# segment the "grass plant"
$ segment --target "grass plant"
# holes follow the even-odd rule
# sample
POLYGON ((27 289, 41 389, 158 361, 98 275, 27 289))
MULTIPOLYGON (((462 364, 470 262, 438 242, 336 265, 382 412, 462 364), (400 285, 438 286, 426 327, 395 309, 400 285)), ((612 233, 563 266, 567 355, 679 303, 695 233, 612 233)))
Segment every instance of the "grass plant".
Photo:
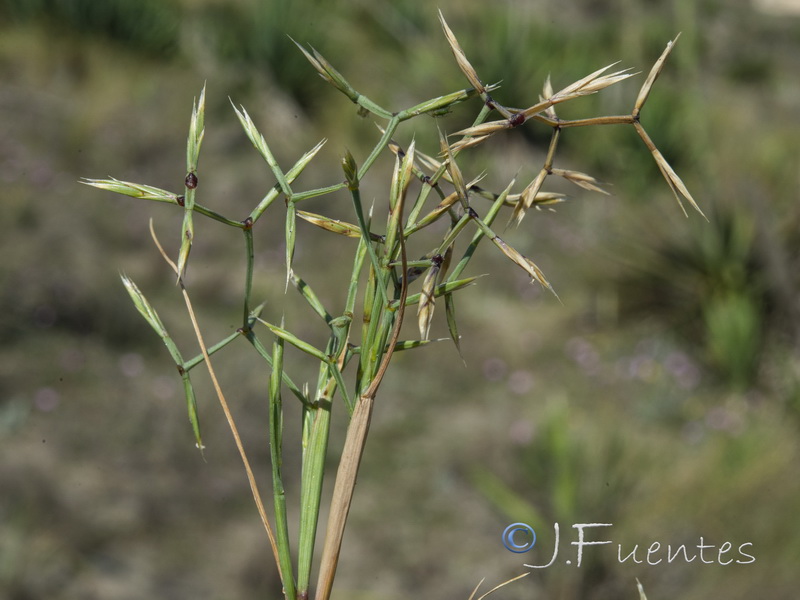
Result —
POLYGON ((356 105, 360 115, 376 120, 376 141, 370 152, 359 160, 347 150, 340 161, 343 174, 324 186, 305 190, 296 181, 325 145, 324 139, 287 167, 280 164, 265 137, 244 107, 232 107, 243 129, 276 181, 244 219, 231 218, 200 202, 205 166, 198 160, 205 132, 205 86, 193 106, 188 137, 184 189, 179 192, 113 179, 86 179, 87 185, 133 197, 172 204, 184 212, 177 260, 173 262, 162 248, 151 223, 153 239, 175 276, 199 345, 199 353, 187 359, 142 290, 125 274, 121 278, 136 308, 164 342, 181 378, 194 439, 201 453, 204 447, 192 375, 193 369, 205 365, 236 443, 256 506, 270 543, 286 599, 330 598, 345 529, 377 395, 394 354, 442 341, 430 339, 432 320, 444 310, 450 342, 460 347, 456 298, 478 278, 464 273, 484 238, 537 284, 554 291, 540 267, 508 242, 499 213, 509 208, 505 226, 519 226, 532 209, 552 208, 566 197, 543 189, 549 177, 557 176, 590 191, 605 192, 597 179, 587 174, 555 166, 559 140, 572 128, 618 125, 633 126, 685 214, 684 203, 702 214, 693 197, 646 132, 640 117, 654 84, 675 44, 670 42, 645 79, 629 113, 572 120, 558 117, 557 105, 600 92, 634 75, 627 69, 601 68, 555 92, 548 77, 539 96, 523 109, 503 105, 495 96, 500 86, 484 84, 440 12, 441 26, 457 65, 470 85, 397 111, 383 107, 353 87, 345 76, 313 48, 296 45, 320 76, 356 105), (244 239, 241 322, 236 332, 207 344, 192 303, 188 273, 195 235, 194 220, 198 215, 240 231, 244 239), (271 516, 259 488, 248 454, 213 368, 218 352, 244 339, 263 360, 268 373, 269 450, 272 488, 271 516), (255 232, 268 212, 283 214, 285 242, 285 279, 274 284, 299 295, 327 339, 324 344, 308 342, 283 318, 253 297, 255 232), (519 189, 514 179, 502 190, 492 192, 479 185, 485 175, 463 173, 458 158, 478 151, 489 138, 511 134, 529 121, 551 129, 547 158, 536 176, 519 189), (329 259, 331 269, 342 267, 339 305, 324 304, 295 266, 299 219, 341 239, 352 260, 329 259), (286 394, 302 406, 301 466, 297 539, 291 540, 284 482, 283 408, 286 394), (312 584, 327 459, 338 454, 339 460, 318 567, 317 585, 312 584), (370 207, 361 196, 362 182, 374 173, 378 158, 393 155, 391 178, 384 184, 385 196, 370 207), (436 131, 440 147, 423 151, 414 140, 405 146, 396 141, 399 130, 412 120, 436 131), (352 207, 352 218, 346 221, 307 210, 311 199, 346 195, 352 207), (284 359, 287 344, 319 363, 315 381, 309 386, 284 359), (349 423, 340 455, 328 446, 333 410, 346 412, 349 423), (445 114, 476 107, 471 126, 449 133, 443 127, 445 114), (416 310, 418 335, 404 337, 403 323, 409 311, 416 310))

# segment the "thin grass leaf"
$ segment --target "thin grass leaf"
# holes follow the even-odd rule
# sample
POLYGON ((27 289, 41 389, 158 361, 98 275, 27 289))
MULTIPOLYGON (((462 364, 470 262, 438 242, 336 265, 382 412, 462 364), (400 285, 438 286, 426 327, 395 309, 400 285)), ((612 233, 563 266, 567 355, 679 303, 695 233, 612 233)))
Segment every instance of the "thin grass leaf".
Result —
MULTIPOLYGON (((210 356, 216 353, 241 336, 242 332, 238 330, 228 335, 228 336, 216 344, 207 348, 207 354, 210 356)), ((198 365, 203 363, 205 359, 202 353, 197 355, 193 358, 185 361, 182 365, 184 370, 189 371, 196 367, 198 365)))
POLYGON ((327 142, 327 138, 324 138, 311 149, 304 154, 292 167, 286 174, 287 183, 292 183, 302 172, 305 168, 327 142))
POLYGON ((202 455, 205 448, 202 442, 201 432, 197 407, 196 397, 194 391, 188 372, 184 371, 181 375, 185 398, 187 403, 187 408, 188 416, 196 441, 196 447, 200 450, 202 455))
POLYGON ((120 277, 136 308, 154 330, 161 338, 165 345, 170 355, 177 366, 184 368, 184 361, 174 341, 169 334, 158 314, 138 287, 130 278, 121 273, 120 277))
POLYGON ((292 272, 290 281, 304 298, 309 305, 326 323, 330 324, 333 319, 332 315, 329 313, 311 287, 301 278, 292 272))
MULTIPOLYGON (((288 374, 284 371, 282 377, 283 382, 289 389, 296 398, 300 401, 304 407, 311 404, 307 391, 297 386, 288 374)), ((272 362, 272 356, 252 330, 246 331, 246 336, 257 352, 267 363, 271 368, 272 362)), ((253 321, 258 319, 254 316, 253 321)))
MULTIPOLYGON (((394 348, 394 352, 409 350, 439 342, 449 341, 449 338, 436 338, 438 339, 418 340, 420 339, 410 340, 401 340, 395 343, 394 348)), ((352 346, 348 348, 348 353, 355 355, 359 355, 362 349, 361 346, 352 346)), ((385 352, 389 350, 388 344, 384 350, 385 352)))
POLYGON ((161 337, 168 337, 168 333, 163 323, 155 310, 135 283, 126 274, 120 274, 121 279, 135 306, 140 313, 156 332, 161 337))
POLYGON ((331 402, 337 386, 344 397, 349 410, 352 414, 352 400, 347 396, 339 368, 343 363, 347 348, 347 339, 352 318, 348 315, 343 315, 331 321, 331 336, 325 351, 334 360, 320 366, 315 404, 304 410, 303 437, 305 444, 302 458, 300 531, 298 537, 298 587, 301 597, 306 597, 309 583, 320 510, 320 504, 330 424, 331 402))
POLYGON ((298 338, 293 334, 285 329, 272 324, 260 318, 256 319, 267 327, 277 336, 285 340, 300 350, 316 358, 325 363, 329 363, 329 358, 326 354, 310 344, 298 338))
POLYGON ((639 92, 636 99, 632 113, 634 117, 638 116, 651 91, 653 85, 660 74, 667 58, 671 52, 680 35, 679 33, 674 40, 669 41, 665 49, 659 58, 654 64, 639 92))
POLYGON ((200 96, 193 108, 190 124, 190 129, 187 144, 187 174, 185 180, 184 209, 184 216, 181 231, 181 240, 177 265, 177 277, 179 281, 184 276, 194 237, 193 216, 195 201, 195 193, 198 182, 197 171, 200 149, 204 136, 205 84, 200 96))
POLYGON ((377 316, 379 312, 378 302, 376 296, 378 283, 374 265, 369 264, 366 284, 364 294, 361 338, 362 344, 369 348, 371 347, 373 342, 372 338, 376 329, 373 317, 373 312, 377 316))
MULTIPOLYGON (((359 188, 350 189, 354 210, 356 215, 358 224, 372 267, 376 281, 375 289, 382 300, 387 303, 386 290, 387 281, 385 280, 386 274, 382 268, 376 252, 367 232, 371 231, 365 218, 359 188)), ((370 224, 371 222, 371 212, 370 214, 370 224)), ((388 245, 388 240, 385 245, 388 245)))
POLYGON ((179 204, 178 195, 155 187, 118 180, 114 178, 106 179, 91 179, 83 178, 79 183, 131 197, 170 203, 173 204, 179 204))
POLYGON ((286 280, 286 284, 285 289, 288 289, 288 284, 291 278, 292 272, 293 257, 295 251, 296 229, 296 207, 294 202, 290 200, 287 203, 287 209, 285 221, 285 239, 286 243, 285 252, 286 280))
MULTIPOLYGON (((476 95, 477 90, 469 88, 455 92, 426 101, 404 110, 398 113, 398 118, 402 121, 422 114, 443 111, 476 95)), ((485 90, 490 91, 497 86, 486 86, 485 90)))
MULTIPOLYGON (((444 282, 436 286, 433 293, 433 297, 437 298, 447 293, 454 292, 474 284, 475 281, 485 275, 479 275, 457 280, 444 282)), ((406 300, 406 306, 412 306, 418 304, 421 299, 421 293, 409 295, 406 300)), ((391 302, 391 307, 394 309, 399 305, 397 300, 391 302)))
POLYGON ((460 339, 455 312, 455 308, 454 297, 452 293, 444 294, 446 319, 450 338, 453 342, 463 362, 463 355, 460 346, 460 339))
MULTIPOLYGON (((323 139, 313 148, 304 154, 285 175, 287 185, 291 185, 325 144, 327 140, 323 139)), ((282 190, 280 184, 276 184, 259 203, 255 209, 251 212, 249 217, 254 224, 265 211, 280 194, 282 190)), ((335 190, 321 190, 320 194, 335 190)), ((334 186, 334 189, 340 189, 341 186, 334 186)), ((297 202, 298 197, 293 196, 297 202)))
POLYGON ((247 111, 243 106, 239 109, 234 105, 232 100, 229 99, 234 110, 242 126, 251 142, 267 163, 276 179, 282 191, 287 198, 291 196, 291 190, 284 174, 280 168, 263 135, 259 132, 247 111))
POLYGON ((471 218, 469 214, 465 212, 457 222, 453 223, 435 253, 442 256, 446 256, 448 248, 451 248, 454 242, 467 225, 471 218))
MULTIPOLYGON (((432 343, 446 341, 448 338, 437 338, 439 339, 413 340, 402 340, 395 343, 394 347, 394 351, 398 352, 408 350, 425 346, 432 343)), ((387 352, 389 348, 387 346, 386 350, 387 352)))
MULTIPOLYGON (((184 276, 193 241, 194 234, 193 219, 193 210, 189 209, 184 209, 184 216, 181 229, 182 233, 177 266, 178 280, 184 276)), ((190 194, 186 193, 187 205, 190 194)))
MULTIPOLYGON (((354 315, 355 311, 356 300, 359 290, 359 282, 366 253, 366 243, 363 237, 359 242, 353 261, 347 296, 345 303, 344 314, 354 315)), ((366 316, 367 310, 366 299, 368 288, 364 292, 365 300, 364 310, 362 314, 366 316)))
POLYGON ((273 497, 275 516, 275 532, 277 545, 279 553, 279 567, 285 596, 287 600, 296 598, 296 594, 292 566, 291 552, 288 529, 285 492, 282 480, 282 448, 283 418, 281 388, 283 372, 283 340, 279 338, 273 342, 272 369, 269 382, 269 432, 270 460, 272 476, 273 497))
POLYGON ((363 178, 374 162, 390 143, 392 138, 400 123, 399 119, 394 115, 387 123, 381 138, 374 147, 370 154, 360 167, 359 172, 359 178, 363 178))
MULTIPOLYGON (((306 221, 324 230, 351 238, 362 238, 362 232, 358 226, 347 222, 302 210, 297 209, 296 215, 306 221)), ((370 232, 369 235, 371 240, 377 242, 384 242, 384 236, 370 232)))
MULTIPOLYGON (((352 414, 355 402, 348 391, 341 371, 344 367, 347 355, 349 334, 352 321, 352 314, 347 313, 334 319, 330 324, 331 330, 331 341, 328 353, 331 359, 328 366, 328 376, 334 380, 344 401, 349 413, 352 414)), ((331 387, 331 396, 336 389, 331 387)))
POLYGON ((298 534, 298 571, 297 588, 299 597, 308 599, 308 594, 320 509, 320 502, 324 471, 324 466, 328 443, 330 424, 330 399, 331 389, 320 388, 317 393, 317 398, 312 407, 304 407, 304 423, 303 430, 304 448, 302 458, 299 529, 298 534))

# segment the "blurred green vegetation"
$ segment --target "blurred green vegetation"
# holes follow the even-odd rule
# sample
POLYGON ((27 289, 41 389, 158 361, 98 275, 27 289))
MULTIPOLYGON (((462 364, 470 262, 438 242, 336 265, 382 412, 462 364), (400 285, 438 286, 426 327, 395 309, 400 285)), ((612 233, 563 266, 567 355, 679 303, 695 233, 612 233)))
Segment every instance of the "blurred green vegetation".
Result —
MULTIPOLYGON (((554 214, 543 211, 508 236, 548 274, 564 305, 540 293, 499 260, 458 309, 466 363, 446 345, 399 356, 382 389, 336 584, 341 598, 466 597, 482 576, 492 585, 524 571, 522 558, 503 549, 499 535, 510 522, 534 518, 544 545, 554 522, 612 522, 620 544, 753 542, 754 565, 630 565, 598 551, 581 571, 561 563, 503 589, 503 597, 632 598, 637 576, 650 598, 796 598, 800 538, 792 533, 800 497, 800 381, 798 295, 800 153, 800 19, 760 14, 748 3, 705 1, 441 2, 440 7, 484 81, 503 81, 496 95, 512 106, 536 99, 549 73, 556 88, 616 60, 645 72, 676 32, 683 32, 641 118, 710 219, 684 218, 636 135, 624 128, 566 132, 556 166, 588 172, 613 184, 614 199, 577 192, 554 214)), ((364 153, 377 129, 316 75, 287 36, 316 47, 361 90, 396 110, 465 85, 439 29, 434 9, 415 2, 29 1, 0 0, 0 175, 3 203, 0 273, 0 595, 7 598, 234 598, 274 592, 278 584, 233 446, 211 394, 200 398, 207 463, 195 451, 178 386, 163 349, 130 304, 116 274, 124 270, 143 288, 177 338, 189 331, 170 275, 148 239, 148 217, 174 253, 179 212, 78 187, 77 178, 111 176, 170 189, 181 187, 191 101, 208 80, 207 136, 200 162, 204 204, 244 215, 273 182, 238 126, 226 96, 246 106, 281 159, 290 160, 325 136, 331 140, 302 185, 331 183, 343 148, 364 153)), ((210 340, 238 326, 242 248, 215 224, 200 221, 189 280, 210 340)), ((255 460, 266 465, 266 377, 243 347, 219 365, 255 460)), ((464 164, 466 179, 488 169, 487 187, 502 188, 515 173, 527 181, 540 169, 548 132, 530 124, 464 164)), ((301 325, 304 313, 284 293, 279 223, 260 233, 256 292, 301 325)), ((335 240, 309 236, 295 258, 323 300, 334 294, 335 240)), ((625 113, 642 78, 564 109, 564 117, 625 113)), ((385 198, 388 181, 363 182, 378 203, 385 198)), ((437 142, 419 131, 418 146, 434 154, 437 142)), ((449 131, 462 126, 467 111, 444 120, 449 131)))

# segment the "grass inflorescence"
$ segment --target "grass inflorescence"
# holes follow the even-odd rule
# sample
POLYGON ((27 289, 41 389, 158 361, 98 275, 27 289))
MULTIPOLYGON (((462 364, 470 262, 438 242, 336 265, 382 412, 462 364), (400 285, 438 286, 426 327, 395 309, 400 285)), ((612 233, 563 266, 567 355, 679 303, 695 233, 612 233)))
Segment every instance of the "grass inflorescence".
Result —
POLYGON ((543 190, 549 176, 557 176, 585 189, 605 194, 600 182, 591 175, 554 166, 563 129, 607 125, 632 125, 650 153, 682 208, 684 200, 700 213, 695 200, 654 144, 641 123, 641 112, 675 42, 670 42, 649 73, 629 114, 567 120, 558 117, 556 105, 601 91, 633 76, 627 69, 608 72, 613 65, 601 68, 555 92, 548 78, 528 109, 503 106, 495 95, 499 86, 484 84, 440 12, 441 25, 453 55, 469 86, 396 111, 381 106, 359 91, 315 49, 297 45, 319 75, 357 105, 359 113, 374 118, 381 132, 378 142, 360 162, 348 150, 341 159, 342 174, 327 186, 301 190, 295 181, 323 148, 324 139, 285 169, 244 107, 232 106, 246 134, 276 182, 242 221, 227 217, 195 201, 203 192, 198 156, 204 136, 205 86, 192 108, 184 189, 181 194, 115 179, 86 179, 85 184, 137 198, 174 204, 184 211, 177 262, 162 254, 175 273, 200 347, 200 354, 186 360, 143 292, 124 274, 122 280, 138 310, 165 343, 181 377, 196 443, 202 451, 202 439, 191 371, 205 363, 238 448, 283 584, 283 594, 288 600, 330 597, 346 524, 377 393, 395 352, 429 344, 432 321, 444 311, 450 341, 461 351, 455 296, 478 279, 462 275, 485 238, 534 282, 556 293, 537 264, 510 244, 496 223, 502 209, 511 209, 507 224, 519 226, 530 211, 562 202, 564 195, 543 190), (245 241, 242 317, 238 331, 210 345, 205 344, 184 279, 195 234, 193 219, 200 214, 241 231, 245 241), (269 518, 235 422, 215 376, 211 357, 243 337, 269 366, 268 403, 273 515, 269 518), (313 344, 287 326, 280 315, 269 317, 253 298, 255 229, 268 210, 283 210, 285 245, 285 279, 281 282, 287 293, 299 293, 328 339, 323 345, 313 344), (476 152, 490 138, 533 123, 552 128, 546 160, 534 179, 515 192, 516 179, 497 192, 479 187, 483 174, 469 180, 458 163, 461 153, 476 152), (324 303, 295 268, 299 219, 340 237, 353 258, 341 279, 343 298, 339 311, 324 303), (298 534, 294 545, 290 539, 283 469, 283 390, 288 390, 301 404, 302 438, 298 534), (450 134, 438 130, 439 148, 426 153, 413 141, 405 148, 394 139, 403 123, 425 116, 436 116, 461 107, 478 106, 472 125, 450 134), (333 410, 345 410, 350 420, 336 475, 315 588, 311 582, 333 410), (386 199, 372 208, 365 205, 360 187, 380 155, 393 155, 392 177, 385 185, 386 199), (346 221, 303 209, 310 198, 346 193, 352 207, 352 218, 346 221), (288 344, 317 361, 319 370, 314 385, 297 382, 283 356, 288 344), (402 339, 404 318, 415 306, 418 338, 402 339), (478 198, 491 200, 488 211, 472 201, 478 198))

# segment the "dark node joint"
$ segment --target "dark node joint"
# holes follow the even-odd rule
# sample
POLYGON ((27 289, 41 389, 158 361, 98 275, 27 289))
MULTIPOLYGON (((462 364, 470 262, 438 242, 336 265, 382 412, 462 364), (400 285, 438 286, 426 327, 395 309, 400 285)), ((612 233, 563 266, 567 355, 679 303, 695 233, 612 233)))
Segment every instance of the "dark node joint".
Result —
POLYGON ((467 209, 467 213, 471 219, 479 219, 479 217, 477 213, 472 207, 468 207, 467 209))
POLYGON ((423 175, 422 180, 423 183, 430 185, 432 185, 432 181, 430 176, 426 175, 423 175))
POLYGON ((397 152, 397 156, 401 159, 403 159, 404 158, 406 154, 404 150, 400 148, 398 148, 397 152))
POLYGON ((186 188, 191 190, 196 188, 198 184, 198 178, 194 172, 189 172, 186 176, 185 180, 185 184, 186 188))
POLYGON ((513 127, 517 127, 526 121, 525 113, 519 112, 511 116, 508 120, 509 124, 513 127))
POLYGON ((438 268, 440 267, 444 259, 442 255, 438 254, 436 254, 431 259, 433 267, 438 268))
POLYGON ((497 109, 494 101, 492 97, 488 94, 486 96, 485 105, 491 110, 497 109))
POLYGON ((176 367, 178 371, 178 372, 182 377, 185 373, 185 370, 183 366, 179 365, 176 365, 176 367))
POLYGON ((253 220, 252 217, 248 216, 242 223, 244 227, 244 229, 248 230, 252 228, 253 224, 253 220))
POLYGON ((179 195, 178 197, 177 195, 176 201, 179 206, 184 207, 185 205, 185 196, 183 195, 179 195))

